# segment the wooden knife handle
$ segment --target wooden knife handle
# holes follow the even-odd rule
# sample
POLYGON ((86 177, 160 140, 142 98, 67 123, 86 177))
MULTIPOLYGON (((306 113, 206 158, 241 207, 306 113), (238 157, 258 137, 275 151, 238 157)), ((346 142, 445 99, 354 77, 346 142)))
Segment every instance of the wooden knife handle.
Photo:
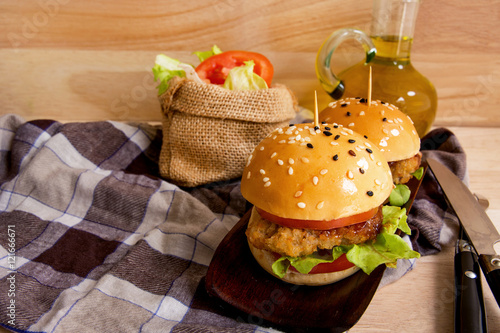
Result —
POLYGON ((479 255, 479 262, 489 286, 494 296, 497 303, 500 308, 500 256, 496 255, 479 255))

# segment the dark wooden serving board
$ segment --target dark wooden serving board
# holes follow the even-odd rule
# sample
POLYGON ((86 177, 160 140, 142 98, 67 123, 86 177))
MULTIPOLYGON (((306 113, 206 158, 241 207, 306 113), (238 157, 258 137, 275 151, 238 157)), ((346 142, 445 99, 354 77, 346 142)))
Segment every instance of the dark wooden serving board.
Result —
MULTIPOLYGON (((269 274, 256 262, 249 249, 245 233, 251 212, 248 211, 222 241, 216 250, 205 279, 205 286, 209 295, 216 297, 232 307, 248 315, 237 318, 251 323, 267 323, 277 328, 295 332, 312 331, 344 332, 356 324, 368 306, 381 280, 386 266, 382 264, 369 275, 361 271, 341 281, 325 286, 297 286, 282 281, 269 274)), ((412 202, 422 181, 412 181, 408 185, 412 191, 412 202)), ((408 212, 411 205, 410 201, 406 206, 408 212)))

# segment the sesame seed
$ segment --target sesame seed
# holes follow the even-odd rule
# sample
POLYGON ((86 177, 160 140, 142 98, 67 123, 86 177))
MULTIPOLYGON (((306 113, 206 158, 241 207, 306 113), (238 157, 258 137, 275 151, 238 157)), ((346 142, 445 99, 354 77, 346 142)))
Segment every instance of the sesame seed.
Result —
POLYGON ((247 179, 250 179, 251 178, 251 174, 250 170, 247 174, 247 179))
POLYGON ((344 103, 340 105, 342 106, 340 107, 345 107, 349 104, 346 103, 344 103))
POLYGON ((306 205, 304 202, 301 202, 297 203, 297 205, 298 207, 303 209, 304 207, 305 209, 306 205))
POLYGON ((347 112, 346 114, 347 116, 351 116, 351 112, 347 112))
POLYGON ((269 187, 271 184, 271 182, 269 181, 265 183, 264 186, 265 187, 269 187))
POLYGON ((328 131, 326 131, 322 132, 327 136, 331 136, 332 134, 332 133, 328 131))
POLYGON ((311 141, 310 137, 306 137, 303 139, 307 142, 310 142, 311 141))
POLYGON ((319 180, 317 176, 314 176, 313 179, 313 184, 316 185, 317 185, 319 180))
POLYGON ((363 149, 360 147, 359 146, 355 147, 356 150, 361 152, 363 149))
POLYGON ((384 135, 385 134, 389 134, 389 132, 385 127, 383 130, 384 135))
POLYGON ((275 151, 271 156, 270 158, 274 158, 277 154, 275 151))
POLYGON ((288 125, 290 126, 288 127, 291 127, 296 126, 292 123, 288 125))
POLYGON ((279 165, 283 165, 285 163, 280 159, 278 159, 277 162, 279 165))
POLYGON ((320 172, 321 175, 325 175, 328 171, 327 169, 322 169, 320 172))
POLYGON ((343 131, 339 132, 343 135, 347 136, 349 134, 347 132, 343 131))
POLYGON ((297 191, 294 196, 296 198, 300 197, 301 196, 303 192, 301 191, 297 191))
POLYGON ((361 116, 365 115, 365 112, 363 111, 361 111, 359 115, 361 116))
POLYGON ((340 127, 338 125, 334 125, 334 128, 337 129, 340 127))
POLYGON ((338 154, 337 154, 333 156, 333 160, 336 161, 338 160, 338 154))
POLYGON ((259 150, 262 151, 264 150, 264 146, 261 146, 259 150))
POLYGON ((383 165, 382 164, 382 162, 378 161, 377 164, 379 166, 383 165))
POLYGON ((386 122, 387 120, 388 119, 384 117, 382 120, 382 121, 386 122))
POLYGON ((322 209, 324 206, 324 201, 322 201, 318 203, 316 207, 318 209, 322 209))
POLYGON ((334 138, 334 140, 338 140, 340 137, 340 135, 336 135, 334 138))
POLYGON ((356 154, 353 150, 349 150, 348 153, 352 156, 356 156, 356 154))
POLYGON ((369 155, 371 160, 374 161, 374 159, 375 159, 373 154, 371 154, 369 155))
POLYGON ((367 142, 365 142, 365 144, 367 147, 371 147, 371 144, 367 142))
POLYGON ((294 164, 294 162, 295 162, 293 158, 289 158, 288 162, 290 163, 288 164, 294 164))
POLYGON ((307 146, 309 148, 314 148, 312 144, 310 143, 308 143, 307 146))
POLYGON ((355 126, 355 124, 353 123, 349 123, 348 126, 351 127, 355 126))
POLYGON ((359 102, 362 103, 366 103, 366 99, 362 98, 361 98, 359 102))
POLYGON ((381 181, 379 179, 375 179, 375 184, 377 185, 381 185, 381 181))
POLYGON ((348 173, 348 177, 349 179, 353 179, 354 177, 353 173, 351 173, 353 172, 349 170, 348 173))
POLYGON ((329 127, 325 126, 325 130, 329 130, 328 131, 332 129, 329 127))
POLYGON ((291 175, 293 174, 293 169, 294 168, 290 167, 288 169, 288 174, 291 175))
POLYGON ((335 146, 339 144, 338 143, 334 141, 333 140, 330 144, 335 146))
POLYGON ((301 142, 300 145, 301 146, 305 146, 308 145, 304 142, 301 142))
POLYGON ((269 177, 264 177, 263 180, 263 182, 268 182, 270 180, 269 177))
POLYGON ((366 192, 368 196, 372 196, 375 194, 371 191, 368 191, 366 192))
POLYGON ((294 144, 296 141, 294 139, 290 139, 292 140, 288 141, 288 144, 294 144))
POLYGON ((364 138, 368 139, 368 136, 366 135, 364 135, 364 138))
POLYGON ((359 168, 359 172, 362 174, 366 173, 365 172, 365 170, 361 168, 359 168))
POLYGON ((309 163, 309 159, 305 157, 302 157, 301 159, 303 163, 309 163))
POLYGON ((394 121, 390 119, 388 120, 387 121, 387 122, 392 124, 393 122, 394 124, 394 121))
POLYGON ((314 128, 315 132, 317 130, 319 130, 319 126, 315 126, 314 128))
POLYGON ((281 140, 277 143, 283 144, 286 143, 286 140, 281 140))
POLYGON ((353 139, 349 139, 348 142, 350 143, 354 143, 357 142, 353 139))
POLYGON ((302 137, 301 136, 299 133, 295 138, 296 141, 300 141, 302 137))
POLYGON ((366 148, 366 151, 371 154, 372 153, 374 152, 369 148, 366 148))

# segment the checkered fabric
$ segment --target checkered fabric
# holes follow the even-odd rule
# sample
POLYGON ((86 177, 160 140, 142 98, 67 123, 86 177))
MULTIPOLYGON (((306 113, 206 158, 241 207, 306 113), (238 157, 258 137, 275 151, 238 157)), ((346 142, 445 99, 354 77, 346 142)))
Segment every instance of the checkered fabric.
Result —
MULTIPOLYGON (((25 122, 17 116, 7 115, 0 118, 0 325, 16 331, 47 332, 267 332, 275 330, 247 323, 227 315, 206 294, 201 281, 219 243, 249 207, 240 192, 238 180, 216 183, 194 188, 180 188, 159 178, 158 165, 162 137, 160 127, 142 124, 132 125, 114 122, 72 123, 64 124, 47 120, 25 122)), ((439 231, 443 225, 429 226, 427 220, 421 219, 411 226, 418 229, 412 242, 423 251, 430 247, 439 250, 439 231)), ((422 196, 423 202, 431 202, 422 196)))

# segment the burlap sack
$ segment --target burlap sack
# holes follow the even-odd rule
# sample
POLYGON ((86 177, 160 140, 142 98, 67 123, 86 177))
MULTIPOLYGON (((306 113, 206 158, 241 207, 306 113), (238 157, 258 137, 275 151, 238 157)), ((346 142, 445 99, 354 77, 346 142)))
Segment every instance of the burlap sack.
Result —
POLYGON ((233 91, 211 84, 203 84, 176 77, 169 81, 169 89, 159 97, 163 113, 162 119, 163 139, 159 165, 160 175, 178 185, 191 187, 216 181, 221 181, 240 177, 248 156, 254 148, 266 135, 279 126, 285 126, 295 115, 298 110, 297 101, 289 89, 282 85, 275 85, 271 88, 254 91, 233 91))

